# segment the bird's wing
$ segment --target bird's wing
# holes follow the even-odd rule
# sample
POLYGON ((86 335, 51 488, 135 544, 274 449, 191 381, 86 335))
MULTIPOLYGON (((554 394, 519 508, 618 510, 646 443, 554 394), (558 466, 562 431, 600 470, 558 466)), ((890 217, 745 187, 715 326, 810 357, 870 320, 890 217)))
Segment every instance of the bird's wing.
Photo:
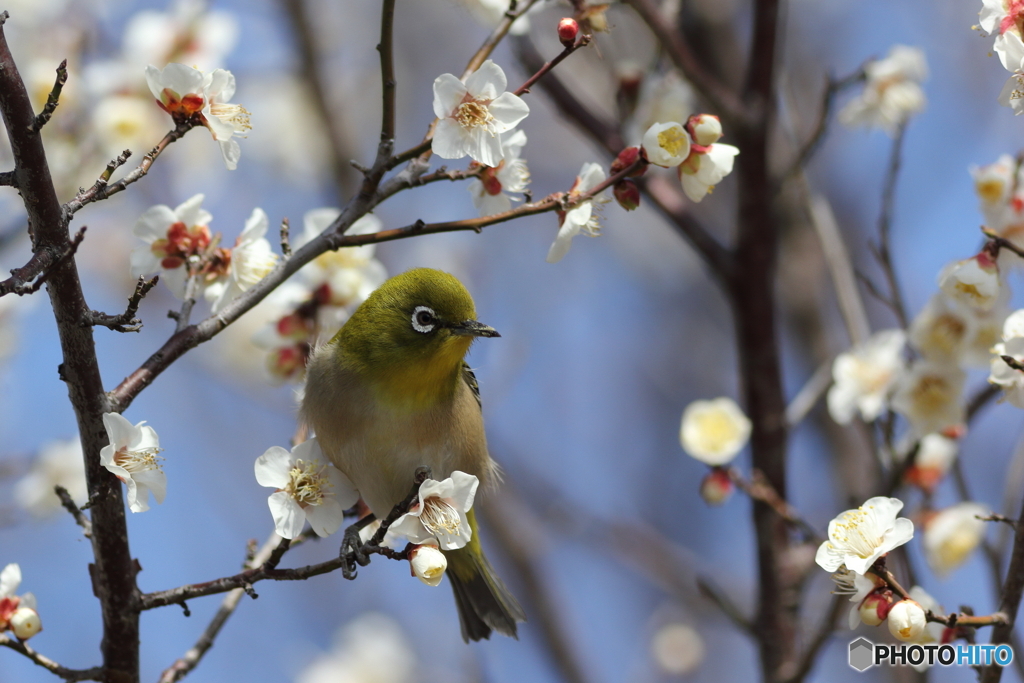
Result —
POLYGON ((482 404, 479 385, 476 377, 469 365, 463 361, 462 366, 462 377, 471 390, 478 405, 482 408, 482 404))

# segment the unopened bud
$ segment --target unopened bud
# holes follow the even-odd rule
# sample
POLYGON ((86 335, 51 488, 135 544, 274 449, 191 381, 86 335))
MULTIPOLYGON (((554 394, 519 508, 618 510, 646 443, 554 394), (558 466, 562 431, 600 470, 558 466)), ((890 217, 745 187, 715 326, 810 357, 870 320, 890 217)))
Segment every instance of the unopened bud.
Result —
POLYGON ((892 602, 891 597, 881 593, 871 593, 863 602, 860 607, 859 612, 861 621, 870 626, 876 626, 882 623, 886 618, 892 606, 892 602))
MULTIPOLYGON (((610 174, 614 175, 634 165, 638 159, 642 158, 640 147, 627 147, 621 151, 617 157, 612 163, 609 170, 610 174)), ((645 173, 647 166, 646 160, 638 166, 637 169, 629 173, 627 177, 637 177, 641 176, 645 173)))
POLYGON ((703 146, 708 146, 716 142, 722 137, 723 132, 719 117, 708 114, 697 114, 689 117, 686 128, 696 144, 703 146))
POLYGON ((640 202, 640 192, 636 183, 631 180, 624 179, 617 182, 614 187, 613 192, 615 198, 624 210, 631 211, 637 208, 640 202))
POLYGON ((557 29, 559 39, 564 46, 568 47, 574 45, 578 34, 579 28, 577 21, 569 17, 561 19, 558 24, 557 29))
POLYGON ((710 505, 719 505, 725 502, 731 495, 734 489, 734 485, 725 469, 719 468, 714 468, 702 481, 700 487, 700 494, 705 501, 710 505))
POLYGON ((9 623, 9 627, 19 639, 23 641, 27 640, 38 633, 42 628, 40 619, 37 613, 34 609, 27 607, 20 607, 11 617, 9 623))
POLYGON ((431 586, 438 586, 447 568, 447 560, 445 556, 437 547, 430 545, 421 545, 413 548, 409 554, 412 573, 423 582, 431 586))
POLYGON ((888 623, 890 632, 898 639, 905 642, 913 642, 924 630, 927 622, 925 612, 919 603, 913 600, 906 599, 898 602, 891 608, 888 614, 888 623))

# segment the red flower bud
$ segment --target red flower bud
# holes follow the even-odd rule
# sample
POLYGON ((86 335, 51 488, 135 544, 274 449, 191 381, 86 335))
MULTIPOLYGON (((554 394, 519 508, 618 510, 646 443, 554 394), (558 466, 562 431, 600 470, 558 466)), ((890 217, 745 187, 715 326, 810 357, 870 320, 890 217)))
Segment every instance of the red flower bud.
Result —
POLYGON ((615 198, 618 202, 625 210, 630 211, 635 209, 639 206, 640 200, 640 192, 638 187, 634 181, 624 179, 617 182, 614 186, 613 193, 615 198))
MULTIPOLYGON (((628 147, 621 151, 610 167, 610 174, 614 175, 633 165, 641 156, 641 151, 639 147, 628 147)), ((638 177, 643 175, 647 167, 646 159, 637 169, 630 173, 627 177, 638 177)))
POLYGON ((561 19, 558 24, 557 29, 559 39, 564 46, 568 47, 574 45, 578 34, 579 28, 578 24, 574 19, 567 17, 561 19))
POLYGON ((719 505, 725 502, 731 495, 734 489, 734 485, 729 476, 727 471, 721 468, 712 468, 708 475, 702 480, 700 487, 700 494, 705 501, 711 505, 719 505))

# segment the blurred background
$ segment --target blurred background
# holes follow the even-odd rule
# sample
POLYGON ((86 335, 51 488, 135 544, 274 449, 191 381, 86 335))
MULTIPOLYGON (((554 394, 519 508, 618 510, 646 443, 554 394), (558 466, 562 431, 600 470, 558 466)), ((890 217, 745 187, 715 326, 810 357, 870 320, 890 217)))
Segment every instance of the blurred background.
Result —
MULTIPOLYGON (((710 508, 697 493, 707 467, 683 454, 678 437, 681 411, 694 399, 739 395, 728 302, 681 236, 645 204, 630 214, 608 203, 599 239, 579 239, 558 265, 543 260, 558 228, 554 215, 534 216, 471 233, 428 236, 380 245, 374 255, 391 275, 422 265, 450 271, 475 297, 479 318, 503 334, 475 345, 469 359, 480 381, 491 450, 506 472, 505 488, 484 495, 484 547, 529 616, 519 638, 464 645, 449 588, 432 589, 411 578, 406 564, 376 560, 351 584, 336 573, 301 582, 257 584, 258 600, 245 599, 190 680, 429 682, 753 680, 760 674, 755 644, 702 595, 699 584, 712 584, 750 615, 758 592, 749 500, 741 494, 710 508)), ((346 160, 371 163, 379 135, 378 3, 365 0, 160 1, 8 0, 5 33, 40 107, 62 58, 71 75, 47 135, 48 157, 63 202, 94 181, 108 161, 126 147, 136 152, 128 169, 171 127, 146 90, 143 68, 172 61, 232 71, 253 123, 237 171, 226 171, 217 148, 200 129, 170 147, 141 182, 77 215, 73 227, 90 227, 77 259, 92 308, 118 314, 135 286, 127 265, 137 216, 154 204, 177 205, 199 192, 229 246, 255 206, 270 216, 270 242, 283 216, 297 229, 309 209, 342 206, 359 179, 346 160)), ((794 0, 786 5, 779 77, 782 128, 809 135, 827 74, 845 75, 899 43, 922 48, 930 66, 926 108, 908 127, 893 223, 893 256, 911 315, 926 304, 942 265, 976 253, 982 219, 968 168, 1021 150, 1023 122, 995 102, 1006 75, 976 30, 977 1, 794 0)), ((286 446, 295 431, 296 384, 268 370, 268 349, 251 342, 277 314, 269 304, 254 310, 210 343, 187 354, 135 400, 125 417, 153 425, 165 450, 166 502, 128 520, 144 592, 207 580, 238 572, 249 539, 264 540, 274 527, 252 464, 270 445, 286 446)), ((25 575, 20 590, 36 593, 44 629, 31 645, 69 668, 97 665, 101 615, 88 580, 91 548, 71 519, 44 494, 55 477, 75 478, 62 452, 76 435, 75 418, 57 373, 61 353, 46 295, 0 298, 0 565, 17 562, 25 575)), ((856 267, 873 279, 881 276, 865 245, 875 235, 891 138, 877 130, 843 128, 834 121, 785 218, 779 282, 785 379, 790 397, 849 344, 818 239, 800 202, 805 190, 828 198, 856 267)), ((395 19, 398 90, 398 150, 418 144, 431 120, 432 81, 443 72, 459 73, 502 12, 479 0, 399 0, 395 19)), ((558 68, 558 74, 593 110, 614 118, 621 77, 643 74, 641 105, 624 127, 635 144, 655 104, 683 119, 702 105, 656 53, 653 39, 630 8, 613 3, 606 16, 611 30, 558 68)), ((850 452, 866 450, 863 430, 835 426, 820 400, 790 438, 790 500, 819 530, 868 491, 850 452)), ((961 460, 974 500, 1016 516, 1021 479, 1007 474, 1022 431, 1018 409, 996 404, 986 409, 962 443, 961 460)), ((539 87, 526 97, 532 112, 522 124, 534 198, 569 189, 583 162, 611 160, 557 113, 539 87)), ((663 7, 701 28, 693 44, 739 83, 749 28, 749 4, 741 0, 666 0, 663 7)), ((143 301, 138 335, 95 330, 105 385, 112 389, 174 332, 165 312, 180 305, 161 284, 143 301)), ((194 643, 221 601, 210 597, 189 602, 190 618, 175 606, 148 612, 142 618, 143 680, 153 680, 194 643)), ((439 183, 401 193, 374 212, 386 228, 477 216, 465 183, 439 183)), ((978 552, 945 578, 922 572, 920 583, 949 610, 968 603, 979 615, 996 609, 988 564, 978 552)), ((0 264, 6 272, 29 258, 23 211, 15 191, 0 187, 0 264)), ((695 211, 723 243, 732 238, 736 177, 729 177, 695 211)), ((547 59, 559 52, 555 24, 571 8, 551 0, 519 27, 547 59)), ((862 677, 845 664, 852 632, 841 628, 826 647, 808 680, 841 681, 862 677)), ((813 633, 829 604, 829 576, 818 571, 806 587, 803 624, 813 633)), ((0 650, 0 681, 51 681, 52 675, 13 653, 0 650)), ((322 561, 336 555, 340 536, 305 544, 286 555, 285 567, 322 561)), ((509 44, 494 52, 513 88, 527 78, 509 44)), ((873 330, 897 326, 890 311, 865 294, 873 330)), ((974 671, 954 668, 930 672, 935 681, 973 680, 974 671)), ((959 501, 950 481, 941 484, 933 501, 940 506, 959 501)), ((872 669, 875 679, 908 680, 912 672, 872 669)), ((981 370, 968 376, 968 396, 986 382, 981 370)), ((779 139, 780 168, 792 155, 792 141, 779 139)), ((912 562, 925 566, 918 538, 908 546, 912 562)), ((880 642, 889 634, 861 625, 857 632, 880 642)), ((0 170, 11 167, 4 139, 0 170)))

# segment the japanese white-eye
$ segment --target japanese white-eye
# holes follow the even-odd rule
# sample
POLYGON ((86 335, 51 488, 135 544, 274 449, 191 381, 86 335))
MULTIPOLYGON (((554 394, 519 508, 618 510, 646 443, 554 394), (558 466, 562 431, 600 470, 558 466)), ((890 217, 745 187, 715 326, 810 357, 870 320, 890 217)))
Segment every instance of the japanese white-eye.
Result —
MULTIPOLYGON (((353 481, 370 510, 381 520, 407 495, 417 467, 428 466, 436 480, 447 478, 456 470, 477 476, 483 487, 496 479, 496 465, 488 453, 477 382, 464 358, 475 338, 500 336, 494 329, 476 321, 474 302, 465 287, 453 275, 421 267, 391 278, 371 294, 330 342, 319 348, 309 361, 302 415, 315 432, 326 456, 353 481)), ((515 638, 517 622, 526 620, 522 608, 497 576, 483 554, 472 509, 467 517, 473 531, 471 541, 464 548, 444 552, 448 561, 447 574, 455 595, 464 640, 488 638, 492 630, 515 638)))

